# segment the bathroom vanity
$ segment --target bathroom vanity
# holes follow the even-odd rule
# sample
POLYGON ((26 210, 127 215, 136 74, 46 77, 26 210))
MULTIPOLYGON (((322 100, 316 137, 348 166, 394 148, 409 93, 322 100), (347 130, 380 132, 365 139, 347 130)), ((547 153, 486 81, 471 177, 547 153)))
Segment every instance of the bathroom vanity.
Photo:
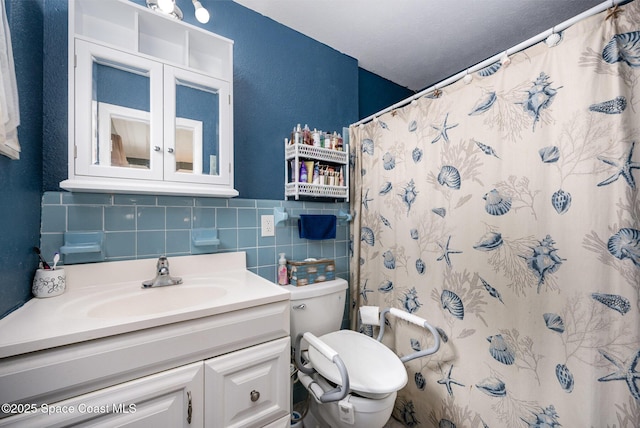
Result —
POLYGON ((68 291, 57 297, 30 300, 24 306, 0 321, 0 403, 10 403, 2 407, 0 426, 47 427, 81 424, 97 426, 248 427, 289 427, 290 385, 289 293, 282 288, 246 270, 245 254, 241 252, 169 258, 172 275, 183 279, 183 284, 143 289, 141 283, 155 275, 156 259, 65 266, 68 291))

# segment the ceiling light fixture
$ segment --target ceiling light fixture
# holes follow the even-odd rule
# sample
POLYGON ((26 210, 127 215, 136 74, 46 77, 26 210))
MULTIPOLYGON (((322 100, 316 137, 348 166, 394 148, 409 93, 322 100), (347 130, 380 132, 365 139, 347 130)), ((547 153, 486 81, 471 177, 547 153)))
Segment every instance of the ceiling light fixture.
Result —
POLYGON ((210 18, 210 15, 208 11, 202 5, 199 0, 192 0, 195 10, 195 14, 196 18, 199 22, 204 24, 208 22, 210 18))
POLYGON ((182 20, 183 18, 183 14, 180 8, 176 5, 175 0, 146 0, 147 7, 153 10, 169 16, 175 19, 182 20))

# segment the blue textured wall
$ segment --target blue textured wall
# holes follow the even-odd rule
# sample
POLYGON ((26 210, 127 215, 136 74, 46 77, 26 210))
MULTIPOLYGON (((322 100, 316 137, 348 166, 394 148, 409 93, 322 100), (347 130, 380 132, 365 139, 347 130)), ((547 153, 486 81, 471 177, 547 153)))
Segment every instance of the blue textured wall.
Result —
POLYGON ((414 92, 404 87, 398 85, 375 74, 363 69, 359 69, 359 78, 358 82, 359 96, 359 115, 361 119, 376 113, 392 105, 413 95, 414 92))
POLYGON ((38 261, 32 247, 39 245, 42 175, 42 38, 43 0, 7 0, 5 3, 10 27, 19 94, 21 123, 17 133, 22 147, 21 160, 15 161, 0 155, 0 279, 0 317, 22 305, 30 296, 30 283, 38 261))

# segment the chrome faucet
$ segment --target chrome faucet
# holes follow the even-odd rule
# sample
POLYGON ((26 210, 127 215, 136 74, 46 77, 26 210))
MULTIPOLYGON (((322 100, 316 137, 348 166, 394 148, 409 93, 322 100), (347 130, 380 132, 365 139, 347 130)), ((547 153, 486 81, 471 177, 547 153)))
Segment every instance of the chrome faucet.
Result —
POLYGON ((160 256, 157 262, 156 277, 151 280, 143 281, 142 286, 143 288, 147 288, 165 286, 180 284, 182 283, 182 278, 176 277, 171 277, 169 270, 169 264, 168 260, 166 256, 160 256))

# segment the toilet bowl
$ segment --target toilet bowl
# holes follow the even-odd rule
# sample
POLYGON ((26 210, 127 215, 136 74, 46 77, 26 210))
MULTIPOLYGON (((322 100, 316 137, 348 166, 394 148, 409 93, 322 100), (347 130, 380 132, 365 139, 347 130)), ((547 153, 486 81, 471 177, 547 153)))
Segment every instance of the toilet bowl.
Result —
POLYGON ((397 309, 385 310, 380 318, 381 333, 377 340, 363 334, 349 330, 339 330, 344 309, 346 281, 338 279, 333 281, 301 287, 287 287, 291 293, 291 334, 299 380, 310 393, 308 414, 304 421, 305 428, 370 428, 383 427, 392 413, 397 393, 407 382, 407 375, 403 362, 435 352, 439 346, 439 339, 435 330, 420 318, 397 309), (384 329, 384 315, 389 312, 398 317, 428 328, 434 335, 436 344, 433 348, 401 358, 380 342, 384 329))

